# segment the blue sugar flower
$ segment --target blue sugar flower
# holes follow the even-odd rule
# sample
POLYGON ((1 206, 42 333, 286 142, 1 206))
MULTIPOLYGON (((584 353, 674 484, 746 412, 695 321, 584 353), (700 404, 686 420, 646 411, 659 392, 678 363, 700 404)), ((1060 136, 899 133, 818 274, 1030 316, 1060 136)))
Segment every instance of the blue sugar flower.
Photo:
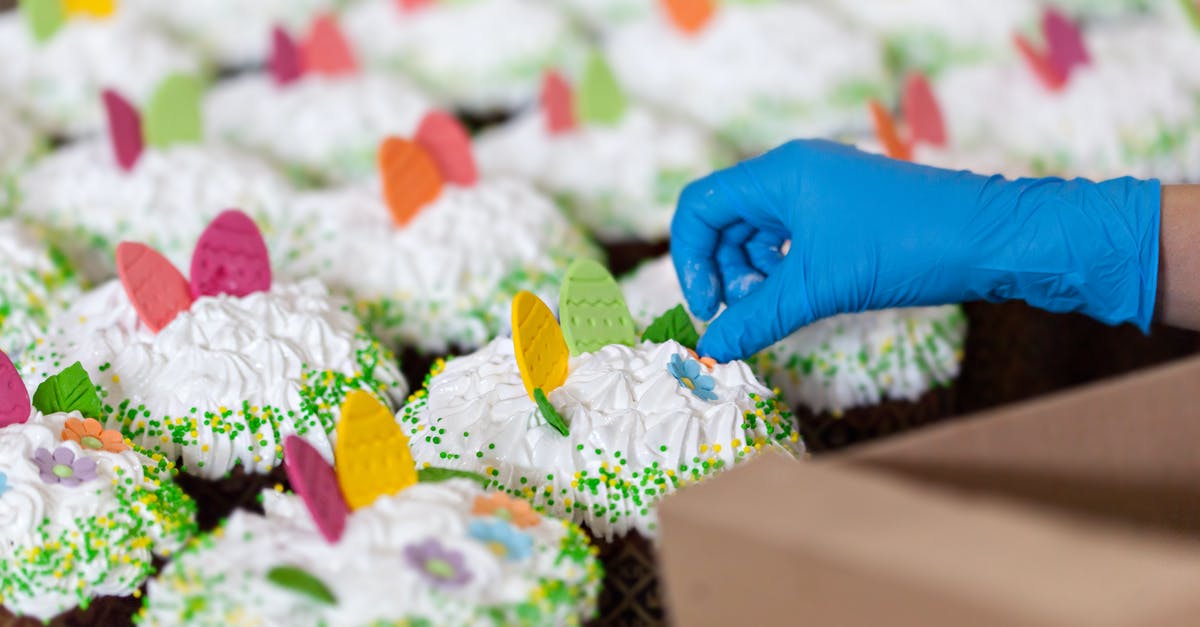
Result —
POLYGON ((692 391, 695 396, 706 401, 716 401, 718 398, 714 391, 715 387, 715 381, 712 376, 700 374, 700 363, 693 359, 682 360, 678 354, 673 354, 667 368, 668 372, 674 376, 680 385, 692 391))
POLYGON ((6 492, 10 490, 8 483, 8 479, 6 474, 0 471, 0 497, 2 497, 6 492))
POLYGON ((469 527, 469 533, 471 537, 485 545, 498 556, 507 561, 520 561, 530 556, 532 552, 533 542, 532 538, 508 522, 498 518, 476 518, 471 521, 469 527))

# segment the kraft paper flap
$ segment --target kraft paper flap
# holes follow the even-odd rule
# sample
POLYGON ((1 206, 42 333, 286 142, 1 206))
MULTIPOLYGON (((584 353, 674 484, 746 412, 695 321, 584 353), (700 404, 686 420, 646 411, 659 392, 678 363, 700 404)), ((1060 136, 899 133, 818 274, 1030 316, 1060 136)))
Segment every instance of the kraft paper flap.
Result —
POLYGON ((836 459, 923 480, 1026 499, 1094 515, 1189 532, 1200 532, 1200 393, 1200 359, 1189 360, 1044 399, 984 413, 901 438, 852 450, 836 459))
POLYGON ((809 615, 822 625, 930 625, 953 624, 1038 626, 1087 625, 1095 627, 1157 625, 1200 611, 1200 544, 1150 534, 1140 535, 987 498, 973 497, 842 465, 764 458, 667 499, 661 507, 663 560, 671 613, 683 624, 715 624, 738 617, 747 624, 790 624, 809 615))

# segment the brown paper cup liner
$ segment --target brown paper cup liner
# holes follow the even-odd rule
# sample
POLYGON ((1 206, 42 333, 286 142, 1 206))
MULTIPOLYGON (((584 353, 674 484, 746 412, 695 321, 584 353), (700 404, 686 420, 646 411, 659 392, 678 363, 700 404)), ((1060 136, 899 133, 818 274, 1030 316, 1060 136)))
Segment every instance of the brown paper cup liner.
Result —
POLYGON ((929 391, 916 401, 887 401, 879 404, 851 409, 836 417, 828 413, 816 414, 806 407, 795 407, 794 413, 799 424, 801 436, 808 450, 814 454, 834 451, 856 444, 882 438, 942 420, 953 415, 956 395, 954 386, 946 388, 936 388, 929 391))
POLYGON ((587 624, 593 626, 635 627, 664 625, 668 622, 664 614, 663 597, 660 592, 656 552, 652 542, 637 532, 631 532, 624 537, 617 538, 610 542, 592 536, 592 542, 600 549, 599 557, 605 570, 600 597, 597 617, 587 624))
POLYGON ((133 625, 133 617, 141 606, 141 600, 131 597, 101 597, 93 599, 86 610, 77 608, 59 615, 45 623, 36 618, 16 616, 5 608, 0 607, 0 627, 42 627, 46 625, 53 627, 124 627, 133 625))
POLYGON ((196 501, 198 508, 197 520, 201 531, 210 531, 237 509, 244 509, 260 513, 263 511, 258 498, 262 490, 281 485, 286 489, 290 487, 283 466, 276 467, 268 474, 246 474, 241 466, 237 466, 224 478, 216 480, 202 478, 182 473, 175 480, 185 492, 196 501))

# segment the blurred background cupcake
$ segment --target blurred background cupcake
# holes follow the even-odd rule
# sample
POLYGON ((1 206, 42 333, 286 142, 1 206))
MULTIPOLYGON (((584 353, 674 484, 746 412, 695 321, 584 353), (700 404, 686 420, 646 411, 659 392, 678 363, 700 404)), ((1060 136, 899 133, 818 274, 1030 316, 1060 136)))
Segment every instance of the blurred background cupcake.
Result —
POLYGON ((362 0, 346 11, 344 22, 347 31, 369 68, 394 70, 411 77, 443 106, 469 115, 474 120, 494 119, 534 100, 543 70, 554 67, 579 68, 585 48, 577 30, 558 5, 537 0, 362 0))
POLYGON ((0 14, 0 87, 6 100, 45 132, 60 136, 77 136, 101 130, 105 121, 99 93, 106 88, 118 90, 134 101, 146 100, 164 78, 173 73, 197 73, 204 67, 199 55, 167 37, 131 12, 117 9, 115 2, 71 3, 78 10, 68 10, 66 3, 32 0, 19 3, 20 9, 0 14))
POLYGON ((362 69, 357 54, 343 35, 337 20, 331 14, 320 14, 309 24, 289 31, 277 26, 256 34, 270 52, 264 71, 240 74, 215 86, 206 96, 205 111, 210 137, 265 157, 292 175, 293 180, 303 184, 343 183, 367 177, 374 172, 375 150, 379 138, 391 134, 410 135, 431 107, 430 99, 400 76, 362 69))

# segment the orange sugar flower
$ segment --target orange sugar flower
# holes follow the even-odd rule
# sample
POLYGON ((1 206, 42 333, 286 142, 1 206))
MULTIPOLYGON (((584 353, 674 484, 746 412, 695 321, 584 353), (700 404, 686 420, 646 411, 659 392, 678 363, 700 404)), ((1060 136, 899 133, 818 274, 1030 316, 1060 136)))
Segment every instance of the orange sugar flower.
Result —
POLYGON ((124 439, 118 431, 112 430, 105 430, 99 422, 92 418, 80 419, 72 417, 67 419, 61 435, 62 439, 75 441, 84 449, 97 451, 101 450, 117 453, 127 450, 124 439))
POLYGON ((503 493, 498 492, 490 494, 477 496, 473 504, 472 513, 476 515, 486 516, 490 515, 507 521, 520 528, 527 528, 539 524, 541 518, 532 508, 528 502, 510 497, 503 493))

